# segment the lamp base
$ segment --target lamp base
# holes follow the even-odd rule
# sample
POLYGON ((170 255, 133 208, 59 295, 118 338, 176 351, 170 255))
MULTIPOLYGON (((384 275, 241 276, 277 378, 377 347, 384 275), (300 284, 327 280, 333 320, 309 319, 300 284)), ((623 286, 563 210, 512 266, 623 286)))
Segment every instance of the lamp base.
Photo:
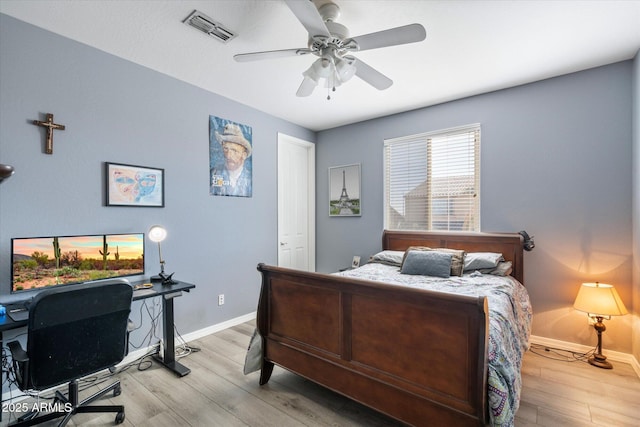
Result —
POLYGON ((172 277, 174 273, 172 273, 168 275, 164 272, 160 272, 157 276, 152 276, 150 279, 151 282, 160 282, 164 285, 173 284, 177 282, 173 281, 172 277))
POLYGON ((613 367, 611 363, 606 360, 606 356, 595 354, 597 355, 592 355, 588 360, 589 364, 590 364, 597 367, 605 369, 612 369, 613 367))

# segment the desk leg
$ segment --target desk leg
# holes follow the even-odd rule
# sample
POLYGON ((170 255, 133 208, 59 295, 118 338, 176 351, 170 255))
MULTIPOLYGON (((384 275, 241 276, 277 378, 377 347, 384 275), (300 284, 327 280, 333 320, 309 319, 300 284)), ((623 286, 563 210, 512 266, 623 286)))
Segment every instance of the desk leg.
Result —
POLYGON ((173 299, 182 293, 177 294, 170 294, 163 296, 163 329, 164 353, 162 359, 156 356, 156 360, 179 376, 182 377, 190 373, 190 369, 181 364, 175 360, 174 320, 174 312, 173 299))

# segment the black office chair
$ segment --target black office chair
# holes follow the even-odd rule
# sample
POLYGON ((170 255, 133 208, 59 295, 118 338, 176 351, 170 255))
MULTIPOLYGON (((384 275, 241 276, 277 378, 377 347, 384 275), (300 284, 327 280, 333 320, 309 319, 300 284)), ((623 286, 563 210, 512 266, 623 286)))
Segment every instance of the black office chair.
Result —
POLYGON ((123 359, 127 351, 127 328, 132 299, 132 286, 125 279, 111 279, 106 281, 65 286, 43 290, 35 296, 29 307, 27 346, 26 353, 17 341, 8 343, 19 388, 23 390, 44 390, 68 382, 68 397, 57 391, 55 399, 61 412, 36 413, 16 421, 12 426, 30 426, 64 416, 59 426, 64 426, 74 414, 92 412, 116 412, 115 424, 123 423, 125 416, 123 405, 98 406, 87 406, 92 402, 112 391, 115 397, 121 393, 120 381, 79 402, 78 394, 78 379, 114 366, 123 359))

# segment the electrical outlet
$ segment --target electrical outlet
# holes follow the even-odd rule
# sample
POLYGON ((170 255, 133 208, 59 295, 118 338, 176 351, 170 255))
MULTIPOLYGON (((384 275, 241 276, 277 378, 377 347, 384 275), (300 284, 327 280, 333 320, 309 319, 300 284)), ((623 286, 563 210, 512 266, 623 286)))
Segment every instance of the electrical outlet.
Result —
POLYGON ((225 301, 224 294, 219 294, 218 297, 218 304, 219 306, 224 305, 225 301))

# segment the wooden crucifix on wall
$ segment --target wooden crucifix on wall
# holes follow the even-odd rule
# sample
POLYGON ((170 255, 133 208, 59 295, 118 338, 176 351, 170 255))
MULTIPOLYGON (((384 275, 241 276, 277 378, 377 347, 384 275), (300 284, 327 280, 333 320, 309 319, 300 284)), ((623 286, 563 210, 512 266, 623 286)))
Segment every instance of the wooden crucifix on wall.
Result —
POLYGON ((54 123, 53 118, 53 114, 47 112, 45 121, 33 120, 33 124, 39 126, 46 127, 47 131, 46 131, 45 154, 53 154, 53 130, 65 130, 65 127, 66 126, 54 123))

